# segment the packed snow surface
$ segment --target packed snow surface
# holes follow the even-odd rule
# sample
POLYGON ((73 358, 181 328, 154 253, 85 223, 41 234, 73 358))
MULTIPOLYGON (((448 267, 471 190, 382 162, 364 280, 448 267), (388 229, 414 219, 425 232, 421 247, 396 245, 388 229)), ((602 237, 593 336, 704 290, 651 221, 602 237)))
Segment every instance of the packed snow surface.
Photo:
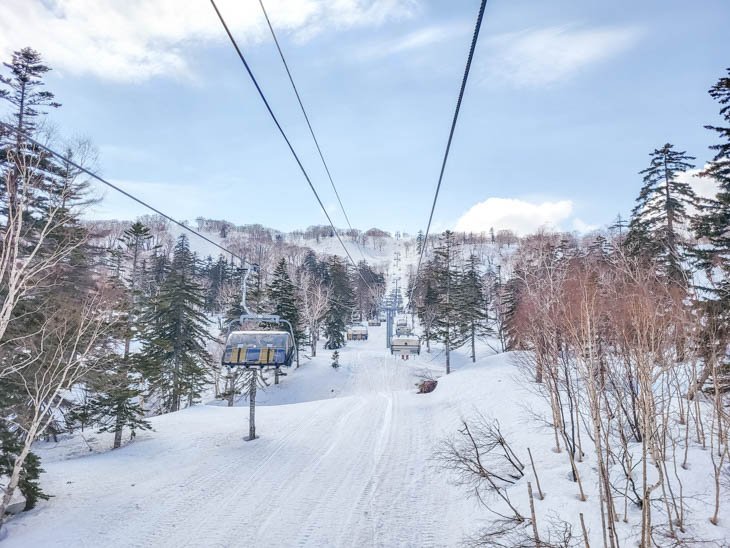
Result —
MULTIPOLYGON (((414 385, 422 375, 443 375, 443 357, 438 349, 409 361, 395 360, 385 351, 385 326, 371 327, 369 341, 351 342, 340 353, 340 369, 331 368, 331 351, 323 351, 284 378, 282 384, 260 393, 257 420, 259 439, 247 443, 248 403, 242 400, 232 409, 216 401, 152 419, 155 431, 142 433, 121 449, 109 452, 110 438, 89 433, 59 442, 38 444, 36 449, 43 459, 43 488, 54 497, 29 512, 10 520, 4 547, 77 546, 213 546, 217 547, 344 546, 457 546, 493 517, 453 481, 451 474, 432 459, 437 443, 457 430, 460 418, 479 412, 498 419, 509 442, 527 463, 526 447, 531 447, 546 498, 536 502, 539 522, 544 523, 556 513, 579 529, 578 514, 583 512, 594 544, 600 545, 600 517, 590 499, 598 496, 593 466, 589 459, 579 464, 589 499, 580 503, 565 453, 553 453, 551 432, 535 419, 528 407, 539 413, 547 410, 518 374, 513 354, 494 355, 485 344, 474 366, 461 350, 454 355, 455 373, 441 377, 435 393, 417 395, 414 385)), ((723 539, 728 530, 706 524, 711 480, 700 455, 692 458, 705 473, 680 470, 703 538, 723 539)), ((510 491, 510 498, 525 515, 529 515, 525 481, 534 480, 531 472, 510 491)), ((637 510, 626 524, 619 524, 622 539, 635 538, 640 521, 637 510)))

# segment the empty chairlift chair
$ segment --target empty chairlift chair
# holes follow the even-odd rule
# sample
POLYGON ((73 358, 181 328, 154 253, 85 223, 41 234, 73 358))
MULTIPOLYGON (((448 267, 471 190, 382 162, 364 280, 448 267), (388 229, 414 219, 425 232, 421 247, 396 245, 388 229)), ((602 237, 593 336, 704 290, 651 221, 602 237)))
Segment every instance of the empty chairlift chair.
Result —
POLYGON ((222 365, 230 367, 272 367, 291 366, 295 351, 295 345, 292 334, 286 331, 267 331, 253 330, 251 331, 233 331, 229 333, 222 359, 222 365))
POLYGON ((420 355, 420 338, 414 335, 404 335, 402 336, 396 336, 391 338, 391 344, 390 349, 393 356, 399 356, 405 360, 409 359, 411 355, 420 355))
POLYGON ((346 335, 347 335, 347 340, 354 341, 362 341, 368 339, 368 331, 367 327, 359 325, 360 326, 352 326, 348 327, 346 335))
POLYGON ((403 317, 396 318, 396 336, 402 337, 405 336, 412 336, 412 329, 408 326, 408 322, 407 318, 403 317))

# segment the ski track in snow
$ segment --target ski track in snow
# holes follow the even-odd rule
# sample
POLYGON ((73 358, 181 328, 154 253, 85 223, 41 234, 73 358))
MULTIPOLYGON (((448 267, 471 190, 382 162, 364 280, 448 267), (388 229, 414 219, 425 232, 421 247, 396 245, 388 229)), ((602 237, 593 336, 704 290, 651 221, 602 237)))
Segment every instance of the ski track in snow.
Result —
MULTIPOLYGON (((236 408, 202 406, 156 419, 156 432, 142 434, 135 442, 118 451, 52 462, 46 467, 57 481, 48 489, 58 496, 59 509, 51 503, 27 516, 40 526, 46 517, 55 522, 57 535, 34 535, 34 523, 16 519, 7 546, 81 546, 118 545, 139 547, 160 546, 304 546, 446 546, 450 540, 438 531, 447 531, 446 516, 433 511, 439 489, 432 481, 428 460, 433 451, 434 433, 429 433, 432 409, 414 404, 426 397, 413 393, 419 364, 392 359, 384 348, 384 327, 371 329, 372 335, 368 342, 351 343, 340 355, 348 371, 324 371, 332 376, 347 375, 337 397, 287 405, 267 405, 257 408, 257 441, 245 442, 242 438, 247 430, 248 406, 244 401, 236 408), (64 477, 72 483, 63 487, 64 477)), ((294 383, 305 377, 307 365, 283 383, 294 383)))

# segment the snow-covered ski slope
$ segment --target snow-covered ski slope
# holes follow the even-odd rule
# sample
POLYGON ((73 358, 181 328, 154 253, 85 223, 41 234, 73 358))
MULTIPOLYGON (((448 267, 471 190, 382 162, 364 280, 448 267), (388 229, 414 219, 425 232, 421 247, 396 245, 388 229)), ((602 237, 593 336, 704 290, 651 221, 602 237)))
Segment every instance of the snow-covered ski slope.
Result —
POLYGON ((371 328, 370 341, 351 343, 341 351, 341 369, 330 367, 330 352, 325 352, 261 394, 256 423, 261 437, 253 442, 242 441, 248 425, 248 403, 232 408, 206 404, 153 419, 155 431, 142 433, 130 445, 113 452, 90 454, 77 438, 74 443, 42 444, 37 448, 44 460, 43 487, 55 497, 11 523, 5 546, 437 546, 456 544, 471 527, 476 508, 429 462, 435 441, 459 414, 457 400, 444 407, 443 394, 416 395, 414 387, 419 371, 431 367, 427 359, 417 363, 393 360, 385 349, 385 328, 371 328))
MULTIPOLYGON (((87 433, 93 454, 80 438, 36 446, 44 465, 43 487, 54 498, 10 521, 3 547, 89 546, 194 547, 383 546, 455 546, 493 518, 431 458, 439 441, 459 428, 459 419, 480 412, 500 420, 505 437, 527 463, 526 448, 531 447, 546 498, 536 502, 539 522, 545 523, 555 513, 579 530, 578 514, 584 512, 593 543, 600 544, 600 518, 591 499, 598 496, 592 461, 579 463, 589 501, 579 502, 575 485, 569 480, 567 455, 552 452, 552 433, 533 416, 548 410, 520 378, 511 354, 494 355, 484 346, 474 366, 460 350, 453 355, 454 373, 440 379, 435 393, 416 395, 414 384, 423 373, 441 374, 443 357, 438 350, 411 361, 394 360, 385 350, 385 327, 371 327, 369 341, 349 343, 340 353, 340 370, 330 368, 331 352, 324 351, 260 395, 256 421, 260 438, 252 442, 243 441, 248 429, 248 402, 229 409, 218 402, 151 419, 156 431, 140 433, 132 443, 116 451, 106 451, 112 440, 87 433)), ((707 524, 711 479, 699 453, 690 458, 697 471, 680 469, 699 538, 729 539, 728 529, 707 524)), ((530 473, 510 491, 511 499, 524 515, 529 515, 526 485, 530 473)), ((638 509, 620 529, 622 541, 636 537, 639 521, 638 509)))

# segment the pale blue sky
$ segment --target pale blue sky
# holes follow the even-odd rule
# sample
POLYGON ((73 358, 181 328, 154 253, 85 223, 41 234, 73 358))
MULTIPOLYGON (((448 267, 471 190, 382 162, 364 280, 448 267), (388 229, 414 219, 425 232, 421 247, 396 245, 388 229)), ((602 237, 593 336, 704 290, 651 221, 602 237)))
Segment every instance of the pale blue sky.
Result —
MULTIPOLYGON (((537 222, 553 222, 565 228, 604 224, 631 208, 650 151, 668 141, 706 162, 714 137, 701 126, 716 122, 718 107, 705 92, 730 65, 730 3, 726 0, 566 1, 490 0, 435 219, 436 230, 455 225, 473 205, 493 197, 513 200, 488 203, 471 216, 468 227, 499 225, 528 230, 537 222)), ((6 59, 8 51, 29 45, 41 51, 54 68, 47 85, 64 105, 52 118, 65 134, 87 136, 100 148, 102 174, 179 218, 222 217, 238 224, 260 223, 285 230, 325 222, 315 200, 233 52, 207 0, 155 2, 100 0, 94 10, 82 9, 78 1, 7 0, 0 9, 0 51, 6 59)), ((340 3, 297 0, 268 0, 268 8, 353 225, 411 231, 425 227, 479 0, 348 0, 340 3)), ((273 45, 265 33, 257 0, 219 0, 219 6, 232 24, 253 69, 339 227, 344 223, 273 45)), ((143 211, 123 198, 108 195, 98 215, 130 218, 143 211)))

